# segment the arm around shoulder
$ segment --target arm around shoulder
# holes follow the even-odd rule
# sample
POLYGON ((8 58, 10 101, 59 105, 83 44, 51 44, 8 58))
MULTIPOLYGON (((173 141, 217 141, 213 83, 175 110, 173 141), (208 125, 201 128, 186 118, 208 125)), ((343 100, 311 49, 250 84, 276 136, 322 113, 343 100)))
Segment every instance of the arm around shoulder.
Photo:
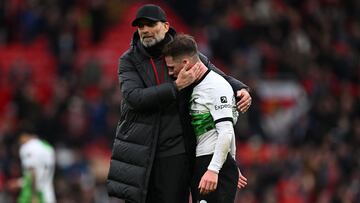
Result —
POLYGON ((127 103, 129 107, 135 110, 142 111, 153 110, 160 109, 169 104, 176 98, 176 94, 177 90, 174 84, 170 83, 165 83, 157 85, 146 87, 144 80, 137 69, 135 64, 128 53, 126 53, 119 59, 118 77, 123 98, 127 103))

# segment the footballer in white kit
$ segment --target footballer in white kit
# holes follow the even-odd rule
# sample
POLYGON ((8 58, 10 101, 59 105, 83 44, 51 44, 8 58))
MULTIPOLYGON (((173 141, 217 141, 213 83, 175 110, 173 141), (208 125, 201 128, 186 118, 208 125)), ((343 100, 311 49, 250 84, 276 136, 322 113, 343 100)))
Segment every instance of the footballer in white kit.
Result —
POLYGON ((235 196, 238 177, 238 171, 235 159, 236 146, 233 125, 236 123, 238 115, 236 108, 234 93, 229 83, 223 77, 212 71, 208 70, 196 84, 191 95, 190 106, 190 112, 192 119, 192 124, 194 128, 197 142, 196 151, 196 157, 194 177, 192 185, 192 190, 196 199, 201 201, 221 203, 233 202, 235 196), (205 195, 198 192, 197 188, 202 177, 208 169, 218 174, 218 186, 216 190, 205 195))
POLYGON ((189 111, 191 118, 191 122, 196 138, 196 157, 194 165, 194 171, 191 182, 191 192, 193 202, 222 203, 233 203, 236 195, 237 186, 243 187, 247 184, 246 179, 240 172, 237 167, 235 159, 235 153, 236 149, 234 128, 238 115, 234 92, 230 84, 220 75, 207 67, 200 59, 195 40, 191 36, 179 34, 175 36, 173 40, 166 45, 163 51, 168 71, 170 76, 177 78, 174 82, 178 90, 182 90, 187 85, 180 79, 187 78, 190 74, 195 81, 191 84, 191 88, 184 91, 192 90, 189 100, 189 111))
MULTIPOLYGON (((232 157, 235 159, 235 153, 236 149, 234 133, 233 126, 237 122, 238 113, 236 109, 235 99, 233 91, 230 85, 223 77, 212 71, 208 70, 202 78, 197 83, 192 92, 190 103, 190 113, 192 117, 192 124, 194 128, 197 140, 196 154, 197 158, 199 156, 213 154, 215 149, 215 145, 218 140, 218 133, 216 130, 216 124, 231 126, 223 129, 227 129, 229 130, 223 134, 228 137, 222 137, 222 140, 227 141, 223 139, 231 140, 230 147, 226 144, 223 146, 226 153, 230 152, 232 157), (219 124, 224 121, 226 123, 219 124)), ((214 159, 209 168, 215 171, 219 171, 224 160, 221 160, 220 157, 214 159)))
POLYGON ((19 203, 26 202, 31 202, 31 198, 35 195, 38 202, 45 203, 55 203, 56 201, 54 191, 53 181, 55 166, 55 155, 53 147, 45 141, 41 140, 36 137, 32 137, 20 146, 20 157, 23 170, 22 188, 18 201, 19 203), (35 187, 36 191, 33 191, 33 182, 35 187))

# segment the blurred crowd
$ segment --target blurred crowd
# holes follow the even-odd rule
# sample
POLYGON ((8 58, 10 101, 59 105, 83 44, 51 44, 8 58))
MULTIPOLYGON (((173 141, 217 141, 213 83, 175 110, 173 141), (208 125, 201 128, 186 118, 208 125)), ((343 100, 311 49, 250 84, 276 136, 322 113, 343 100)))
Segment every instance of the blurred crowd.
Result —
MULTIPOLYGON (((237 202, 263 203, 303 203, 307 202, 326 203, 345 203, 360 202, 360 120, 360 0, 319 0, 166 0, 154 2, 170 6, 173 13, 185 22, 190 34, 195 36, 201 51, 223 70, 249 85, 252 91, 253 103, 248 113, 241 115, 235 130, 238 140, 237 156, 239 165, 249 182, 247 187, 238 192, 237 202), (287 135, 278 135, 284 139, 274 138, 263 124, 264 118, 271 116, 268 105, 260 93, 263 81, 290 81, 297 84, 304 90, 309 105, 305 112, 287 127, 287 135)), ((36 43, 44 45, 48 55, 31 55, 25 60, 0 61, 0 202, 12 202, 16 192, 7 190, 6 184, 8 180, 21 175, 16 142, 13 136, 22 125, 30 123, 35 126, 39 135, 54 145, 57 152, 57 168, 55 182, 56 191, 59 202, 117 202, 108 199, 105 188, 105 181, 112 142, 119 116, 121 96, 116 78, 117 60, 113 61, 113 77, 103 75, 104 65, 103 58, 91 57, 82 63, 78 63, 81 53, 85 50, 96 48, 107 40, 107 33, 121 21, 122 15, 135 1, 112 0, 72 0, 16 0, 12 1, 0 0, 0 53, 16 53, 16 47, 32 47, 24 51, 36 53, 31 44, 36 43), (31 66, 36 57, 45 57, 48 64, 43 72, 31 66)), ((283 111, 286 104, 270 104, 273 112, 283 111)), ((131 38, 121 39, 127 46, 131 38)))

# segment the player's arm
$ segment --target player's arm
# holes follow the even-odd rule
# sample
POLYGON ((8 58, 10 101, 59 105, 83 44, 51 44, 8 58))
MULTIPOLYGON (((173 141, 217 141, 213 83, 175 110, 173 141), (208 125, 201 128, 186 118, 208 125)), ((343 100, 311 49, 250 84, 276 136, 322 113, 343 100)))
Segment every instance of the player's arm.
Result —
POLYGON ((218 132, 218 138, 215 146, 215 150, 207 171, 206 171, 201 180, 199 185, 200 193, 205 194, 209 192, 214 191, 217 187, 218 178, 218 174, 220 170, 228 155, 231 142, 231 139, 234 133, 232 121, 221 121, 215 124, 216 131, 218 132))
POLYGON ((208 107, 213 118, 215 123, 215 128, 218 134, 217 140, 215 146, 215 150, 207 170, 203 176, 199 184, 200 193, 205 194, 215 190, 217 186, 218 174, 222 166, 226 159, 231 147, 232 139, 234 136, 233 119, 232 104, 233 92, 228 89, 221 90, 214 87, 207 93, 211 99, 210 105, 208 107))

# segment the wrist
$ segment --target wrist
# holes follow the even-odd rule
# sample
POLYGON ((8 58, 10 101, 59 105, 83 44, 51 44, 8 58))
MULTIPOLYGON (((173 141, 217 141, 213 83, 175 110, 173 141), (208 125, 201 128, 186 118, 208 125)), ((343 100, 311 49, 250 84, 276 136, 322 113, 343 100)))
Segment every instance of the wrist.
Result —
POLYGON ((244 91, 247 91, 249 94, 251 90, 250 89, 248 86, 243 86, 245 87, 242 87, 236 91, 246 90, 244 91))
POLYGON ((207 171, 210 172, 215 173, 213 174, 218 174, 220 172, 214 169, 208 168, 207 171))

